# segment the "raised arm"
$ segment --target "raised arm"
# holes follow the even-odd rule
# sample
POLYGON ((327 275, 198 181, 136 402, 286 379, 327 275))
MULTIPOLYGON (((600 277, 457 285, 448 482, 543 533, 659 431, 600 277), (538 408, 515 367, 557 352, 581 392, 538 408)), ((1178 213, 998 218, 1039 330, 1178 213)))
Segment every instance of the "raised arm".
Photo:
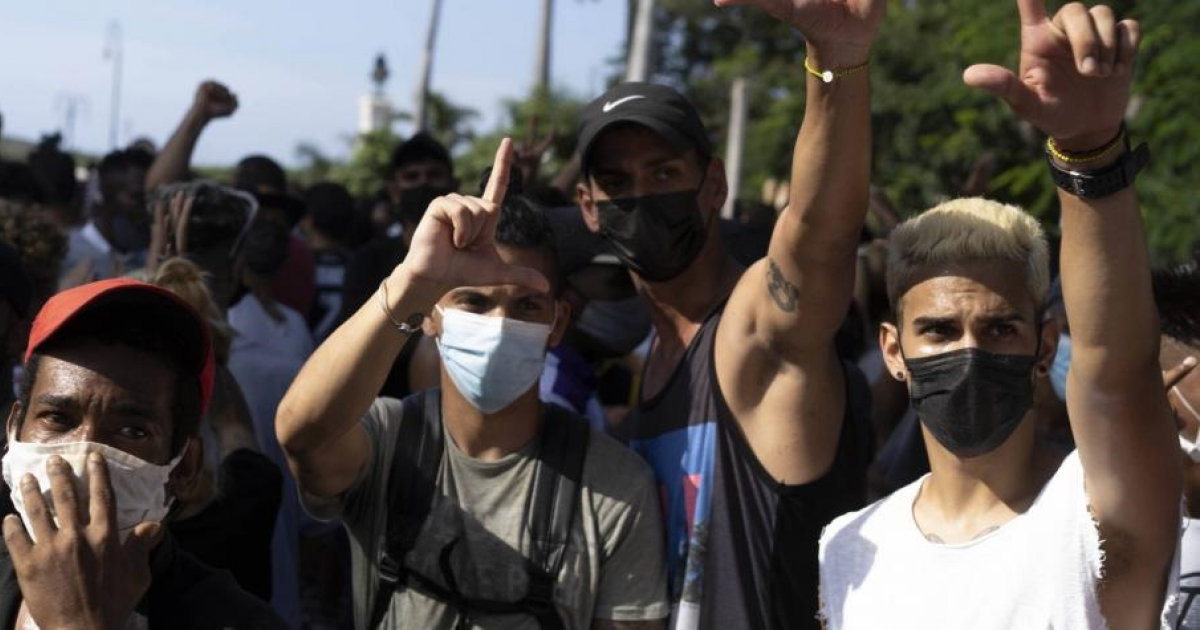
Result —
POLYGON ((505 138, 498 152, 491 180, 482 198, 449 195, 435 200, 414 232, 409 253, 374 295, 312 354, 281 402, 276 419, 276 434, 302 489, 319 497, 341 494, 353 484, 370 455, 366 432, 359 421, 368 411, 408 335, 400 332, 390 318, 412 324, 429 312, 444 293, 456 287, 498 284, 516 284, 546 289, 547 281, 534 270, 509 266, 501 260, 493 244, 500 204, 507 186, 512 157, 512 142, 505 138), (385 299, 388 313, 381 307, 385 299))
POLYGON ((238 107, 237 97, 225 86, 214 81, 205 81, 197 89, 194 101, 177 129, 156 157, 147 174, 145 186, 148 191, 159 186, 187 180, 191 158, 198 140, 208 123, 215 119, 232 115, 238 107))
POLYGON ((729 300, 717 342, 718 377, 723 391, 760 461, 775 478, 798 484, 822 475, 833 458, 844 409, 845 389, 833 344, 834 335, 845 316, 853 294, 857 244, 868 207, 871 151, 868 68, 871 48, 885 12, 885 0, 718 0, 717 5, 752 5, 795 27, 804 37, 808 51, 804 67, 797 63, 796 74, 806 80, 806 106, 793 157, 789 208, 778 218, 767 256, 746 272, 729 300))
MULTIPOLYGON (((1159 332, 1150 282, 1149 259, 1136 193, 1131 183, 1089 197, 1058 191, 1063 213, 1062 286, 1072 334, 1072 359, 1068 387, 1068 409, 1085 475, 1088 498, 1105 543, 1106 577, 1102 602, 1111 627, 1143 627, 1156 619, 1162 600, 1165 571, 1177 541, 1181 478, 1178 446, 1158 364, 1159 332)), ((1022 47, 1019 75, 995 66, 972 66, 964 76, 967 82, 1004 98, 1017 114, 1052 138, 1057 152, 1073 161, 1055 161, 1060 168, 1097 174, 1113 164, 1135 158, 1124 143, 1122 121, 1129 98, 1133 64, 1141 35, 1136 21, 1119 21, 1107 6, 1087 8, 1078 3, 1067 4, 1051 19, 1041 0, 1017 0, 1022 23, 1022 47)))

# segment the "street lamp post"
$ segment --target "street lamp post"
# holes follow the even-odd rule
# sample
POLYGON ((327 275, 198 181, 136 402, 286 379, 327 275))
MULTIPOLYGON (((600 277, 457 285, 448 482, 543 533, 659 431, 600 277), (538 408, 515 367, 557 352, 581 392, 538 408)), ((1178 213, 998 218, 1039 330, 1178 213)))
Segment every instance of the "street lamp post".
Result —
POLYGON ((119 23, 115 20, 109 24, 104 53, 105 58, 113 63, 111 100, 110 107, 109 145, 110 150, 117 149, 120 114, 120 103, 123 62, 123 44, 122 31, 119 23))

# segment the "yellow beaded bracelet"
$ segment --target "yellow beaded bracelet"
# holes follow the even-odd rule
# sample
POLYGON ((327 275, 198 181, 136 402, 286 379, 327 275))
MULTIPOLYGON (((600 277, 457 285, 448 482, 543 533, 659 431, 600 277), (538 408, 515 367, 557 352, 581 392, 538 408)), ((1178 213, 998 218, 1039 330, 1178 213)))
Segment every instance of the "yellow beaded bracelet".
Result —
POLYGON ((830 83, 836 78, 841 78, 869 67, 869 59, 861 64, 847 68, 835 70, 827 70, 821 71, 813 67, 810 63, 807 57, 804 60, 804 69, 810 74, 820 79, 826 83, 830 83))
POLYGON ((1123 125, 1115 138, 1100 149, 1082 153, 1067 153, 1057 146, 1053 139, 1048 137, 1046 143, 1046 152, 1055 159, 1065 164, 1078 164, 1099 161, 1108 157, 1123 146, 1126 132, 1123 125))

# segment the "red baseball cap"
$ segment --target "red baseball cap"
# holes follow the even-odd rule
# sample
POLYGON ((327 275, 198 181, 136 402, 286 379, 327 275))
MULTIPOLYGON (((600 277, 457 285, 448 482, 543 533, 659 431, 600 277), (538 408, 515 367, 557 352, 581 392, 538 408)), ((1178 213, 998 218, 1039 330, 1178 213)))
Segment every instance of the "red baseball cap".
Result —
POLYGON ((50 341, 69 324, 81 322, 81 316, 103 309, 118 309, 129 312, 132 320, 137 315, 137 325, 160 326, 181 342, 184 353, 185 368, 194 371, 200 393, 200 411, 202 416, 207 409, 212 395, 215 370, 215 361, 207 322, 192 306, 174 293, 162 287, 126 278, 118 278, 90 283, 60 292, 49 299, 38 313, 32 325, 24 358, 27 362, 32 354, 50 341))

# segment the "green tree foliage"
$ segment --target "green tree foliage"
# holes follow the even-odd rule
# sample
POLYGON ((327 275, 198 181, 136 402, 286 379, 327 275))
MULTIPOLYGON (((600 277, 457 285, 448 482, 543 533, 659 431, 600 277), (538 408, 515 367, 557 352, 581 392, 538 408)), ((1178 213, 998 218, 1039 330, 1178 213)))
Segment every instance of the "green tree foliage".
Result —
POLYGON ((463 190, 474 194, 481 173, 493 163, 496 150, 503 137, 508 136, 518 145, 544 137, 553 129, 555 136, 554 143, 547 152, 540 169, 541 179, 554 175, 564 168, 575 150, 577 129, 580 114, 585 102, 566 91, 560 89, 536 90, 525 100, 509 100, 504 103, 505 113, 497 129, 478 137, 465 152, 456 158, 456 173, 464 182, 463 190))
MULTIPOLYGON (((894 0, 872 58, 874 178, 902 214, 910 215, 962 192, 973 169, 988 153, 996 166, 985 194, 1022 205, 1053 227, 1057 220, 1055 193, 1041 156, 1041 134, 1016 119, 1002 104, 963 85, 960 73, 972 63, 989 62, 1015 66, 1019 35, 1014 2, 997 0, 894 0)), ((724 147, 729 105, 729 85, 738 75, 749 78, 749 121, 743 191, 755 191, 766 179, 787 180, 793 144, 804 108, 803 42, 797 33, 755 11, 737 8, 716 11, 710 4, 684 0, 663 0, 656 24, 655 80, 683 89, 699 107, 718 147, 724 147)), ((1129 124, 1133 139, 1149 141, 1153 150, 1152 166, 1139 180, 1151 244, 1160 263, 1181 258, 1197 236, 1200 196, 1192 189, 1200 180, 1200 69, 1194 61, 1200 53, 1200 39, 1190 35, 1200 20, 1200 3, 1163 0, 1111 1, 1118 14, 1131 14, 1142 22, 1145 36, 1135 89, 1137 95, 1129 124)))

